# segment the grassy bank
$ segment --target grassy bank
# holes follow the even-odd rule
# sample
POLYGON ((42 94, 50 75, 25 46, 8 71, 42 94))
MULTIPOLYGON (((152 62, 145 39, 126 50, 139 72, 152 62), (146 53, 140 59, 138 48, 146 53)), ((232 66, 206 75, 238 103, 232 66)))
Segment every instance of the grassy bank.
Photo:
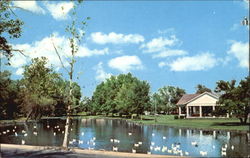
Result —
POLYGON ((165 125, 175 127, 193 128, 202 129, 208 129, 223 130, 242 131, 248 131, 249 129, 249 121, 247 125, 241 125, 239 119, 235 118, 207 118, 179 119, 174 119, 174 116, 172 115, 161 115, 159 116, 153 117, 155 116, 143 116, 143 120, 137 120, 133 121, 136 122, 144 124, 152 124, 165 125), (156 117, 156 121, 155 119, 156 117))

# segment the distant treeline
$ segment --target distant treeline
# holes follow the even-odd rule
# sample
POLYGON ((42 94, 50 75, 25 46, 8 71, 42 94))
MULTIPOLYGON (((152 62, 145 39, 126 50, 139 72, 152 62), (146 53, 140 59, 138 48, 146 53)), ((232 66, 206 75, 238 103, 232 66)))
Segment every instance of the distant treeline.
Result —
MULTIPOLYGON (((43 116, 65 116, 67 112, 66 110, 69 103, 69 87, 70 83, 62 78, 61 74, 57 73, 51 68, 47 68, 47 59, 44 57, 32 59, 31 64, 24 66, 23 77, 19 80, 10 80, 11 73, 7 71, 0 72, 0 119, 13 119, 23 117, 35 119, 39 119, 43 116)), ((181 97, 186 93, 185 90, 178 87, 170 86, 165 86, 161 88, 156 92, 152 94, 150 92, 150 84, 146 81, 142 81, 135 77, 130 73, 126 74, 121 74, 117 76, 112 76, 99 84, 96 88, 91 98, 81 96, 81 88, 77 83, 73 82, 73 105, 71 114, 76 114, 80 112, 85 112, 91 115, 102 114, 106 115, 111 114, 125 115, 129 117, 133 114, 141 115, 146 111, 154 113, 160 113, 165 114, 176 113, 177 108, 176 104, 181 97)), ((216 111, 215 114, 230 113, 241 119, 245 123, 249 109, 248 105, 250 96, 249 87, 249 77, 240 82, 238 86, 235 85, 237 81, 233 80, 229 82, 225 81, 218 81, 215 91, 221 96, 219 102, 223 106, 216 111)), ((212 92, 212 90, 200 84, 196 88, 196 93, 212 92)))

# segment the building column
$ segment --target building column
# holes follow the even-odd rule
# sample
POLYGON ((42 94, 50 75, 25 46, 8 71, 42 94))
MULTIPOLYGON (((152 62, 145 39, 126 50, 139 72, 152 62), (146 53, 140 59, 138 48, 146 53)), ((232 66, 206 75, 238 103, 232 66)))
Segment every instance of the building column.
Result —
POLYGON ((212 106, 212 110, 215 111, 215 106, 212 106))
POLYGON ((179 119, 181 115, 181 107, 179 105, 179 119))
POLYGON ((193 109, 193 113, 196 114, 196 107, 194 105, 193 109))
POLYGON ((202 117, 202 106, 199 106, 199 109, 200 117, 202 117))
POLYGON ((186 116, 188 119, 189 115, 189 106, 186 106, 186 116))

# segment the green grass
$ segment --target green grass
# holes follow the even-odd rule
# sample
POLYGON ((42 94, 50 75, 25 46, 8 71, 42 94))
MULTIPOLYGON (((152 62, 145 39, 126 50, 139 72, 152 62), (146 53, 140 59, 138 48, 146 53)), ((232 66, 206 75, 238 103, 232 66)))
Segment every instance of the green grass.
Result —
POLYGON ((250 123, 249 123, 246 125, 241 125, 239 119, 235 118, 207 118, 179 119, 174 119, 174 116, 172 115, 160 115, 155 117, 153 116, 143 116, 143 120, 131 120, 134 122, 145 124, 152 124, 165 125, 175 127, 193 128, 202 129, 207 129, 224 130, 241 131, 245 131, 249 130, 249 127, 250 123), (156 117, 156 122, 155 120, 156 117))

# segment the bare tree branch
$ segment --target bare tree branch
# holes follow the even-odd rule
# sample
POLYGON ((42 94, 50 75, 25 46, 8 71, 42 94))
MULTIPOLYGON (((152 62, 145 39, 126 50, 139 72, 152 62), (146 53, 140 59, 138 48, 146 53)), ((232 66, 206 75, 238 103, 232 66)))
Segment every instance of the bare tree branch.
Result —
POLYGON ((60 55, 52 39, 52 43, 56 53, 58 57, 63 68, 69 73, 69 70, 65 67, 63 63, 60 55))
POLYGON ((28 57, 28 56, 23 53, 23 50, 15 49, 10 49, 5 46, 2 44, 0 46, 1 49, 0 50, 2 49, 5 50, 9 50, 10 52, 15 51, 21 53, 23 56, 28 57))

